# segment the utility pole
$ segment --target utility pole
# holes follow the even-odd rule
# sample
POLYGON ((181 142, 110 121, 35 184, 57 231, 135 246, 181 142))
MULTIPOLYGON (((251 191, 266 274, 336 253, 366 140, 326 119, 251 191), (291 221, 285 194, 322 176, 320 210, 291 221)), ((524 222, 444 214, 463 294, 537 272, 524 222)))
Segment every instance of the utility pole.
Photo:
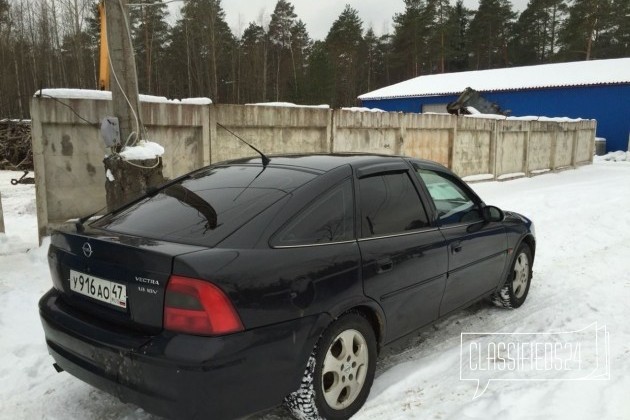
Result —
POLYGON ((138 89, 137 74, 128 18, 128 0, 103 0, 104 4, 107 40, 106 46, 109 50, 108 59, 111 71, 110 85, 112 94, 113 115, 118 118, 121 145, 112 146, 113 153, 104 159, 105 168, 108 172, 106 182, 106 195, 108 210, 113 210, 145 193, 149 187, 156 186, 163 182, 161 158, 129 162, 120 157, 117 153, 126 146, 133 146, 137 140, 144 139, 145 130, 142 125, 138 89))

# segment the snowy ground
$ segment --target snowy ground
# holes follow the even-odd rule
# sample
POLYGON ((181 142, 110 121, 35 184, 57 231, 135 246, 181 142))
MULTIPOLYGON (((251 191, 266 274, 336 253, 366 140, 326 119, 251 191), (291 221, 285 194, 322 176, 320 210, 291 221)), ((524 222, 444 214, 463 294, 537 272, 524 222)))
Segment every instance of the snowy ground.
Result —
MULTIPOLYGON (((480 419, 495 418, 518 419, 630 419, 630 275, 630 162, 600 162, 594 165, 559 173, 503 182, 478 183, 473 186, 487 203, 524 213, 536 222, 538 245, 533 281, 527 303, 518 310, 501 310, 482 303, 453 315, 383 351, 378 364, 377 377, 366 405, 354 418, 359 419, 385 418, 390 419, 480 419), (460 380, 460 333, 465 332, 547 332, 579 330, 594 322, 606 326, 610 334, 610 381, 491 382, 486 393, 473 401, 476 384, 460 380)), ((37 248, 34 186, 10 186, 9 179, 17 174, 0 170, 0 183, 7 233, 0 235, 0 419, 144 419, 153 417, 133 405, 124 404, 64 373, 55 373, 46 349, 36 307, 38 299, 50 286, 44 248, 37 248)), ((284 417, 283 411, 275 410, 263 416, 269 420, 284 417)))

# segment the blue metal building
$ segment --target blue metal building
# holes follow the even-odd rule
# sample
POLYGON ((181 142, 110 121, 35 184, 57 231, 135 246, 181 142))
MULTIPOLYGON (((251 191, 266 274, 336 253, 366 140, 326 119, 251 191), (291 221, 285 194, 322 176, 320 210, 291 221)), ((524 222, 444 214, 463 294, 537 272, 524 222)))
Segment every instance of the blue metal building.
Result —
POLYGON ((597 136, 606 138, 608 151, 627 150, 630 134, 630 58, 553 64, 422 76, 359 96, 364 107, 406 112, 446 112, 446 104, 455 100, 467 86, 481 92, 483 97, 500 105, 502 109, 512 110, 510 116, 535 116, 579 118, 597 120, 597 136))

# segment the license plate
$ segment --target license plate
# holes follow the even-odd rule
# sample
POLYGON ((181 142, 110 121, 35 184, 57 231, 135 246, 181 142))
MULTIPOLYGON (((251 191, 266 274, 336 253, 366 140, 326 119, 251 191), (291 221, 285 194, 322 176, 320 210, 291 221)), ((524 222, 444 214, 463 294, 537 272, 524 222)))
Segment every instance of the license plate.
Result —
POLYGON ((122 284, 99 278, 72 270, 70 272, 70 288, 75 292, 112 305, 121 308, 127 308, 127 299, 126 286, 122 284))

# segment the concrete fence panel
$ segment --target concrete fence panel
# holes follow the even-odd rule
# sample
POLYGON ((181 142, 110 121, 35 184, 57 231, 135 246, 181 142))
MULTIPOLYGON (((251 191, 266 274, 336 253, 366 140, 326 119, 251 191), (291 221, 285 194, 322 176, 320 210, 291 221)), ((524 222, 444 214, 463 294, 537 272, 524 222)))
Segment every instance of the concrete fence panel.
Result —
POLYGON ((553 169, 564 168, 572 165, 572 161, 574 142, 574 133, 575 132, 571 131, 560 130, 556 131, 555 158, 554 165, 553 169))
POLYGON ((239 140, 232 134, 222 127, 225 127, 267 154, 331 152, 330 138, 332 110, 319 108, 225 105, 215 105, 210 108, 212 137, 211 146, 211 162, 221 161, 255 155, 254 151, 239 140))
POLYGON ((453 144, 457 122, 457 117, 449 115, 429 114, 408 114, 405 134, 401 148, 400 153, 406 155, 436 161, 448 167, 452 166, 453 155, 452 154, 453 144))
POLYGON ((499 177, 506 175, 527 174, 527 162, 526 157, 528 132, 523 130, 525 124, 521 123, 513 124, 506 124, 506 122, 498 122, 497 127, 496 158, 496 176, 499 177))
POLYGON ((593 128, 582 128, 576 131, 577 141, 576 160, 576 164, 583 164, 592 163, 593 159, 594 149, 594 141, 593 128))
POLYGON ((552 148, 554 147, 554 143, 548 133, 537 131, 530 132, 528 152, 528 173, 536 173, 541 171, 550 170, 552 166, 552 148))
POLYGON ((333 142, 333 152, 341 153, 346 152, 360 152, 386 154, 397 154, 402 140, 405 115, 399 113, 369 112, 357 112, 346 110, 335 110, 333 116, 332 138, 333 142))

